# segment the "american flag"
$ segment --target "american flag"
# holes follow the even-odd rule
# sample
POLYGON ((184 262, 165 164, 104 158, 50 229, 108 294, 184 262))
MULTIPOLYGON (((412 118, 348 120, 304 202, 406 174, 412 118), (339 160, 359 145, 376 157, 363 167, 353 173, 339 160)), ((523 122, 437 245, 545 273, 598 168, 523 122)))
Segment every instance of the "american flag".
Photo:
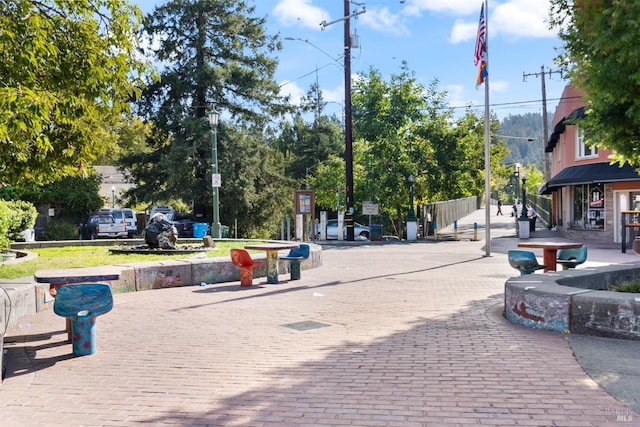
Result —
POLYGON ((484 13, 484 3, 483 3, 480 16, 475 49, 474 65, 478 65, 482 61, 486 61, 486 45, 485 41, 486 35, 486 25, 484 13))

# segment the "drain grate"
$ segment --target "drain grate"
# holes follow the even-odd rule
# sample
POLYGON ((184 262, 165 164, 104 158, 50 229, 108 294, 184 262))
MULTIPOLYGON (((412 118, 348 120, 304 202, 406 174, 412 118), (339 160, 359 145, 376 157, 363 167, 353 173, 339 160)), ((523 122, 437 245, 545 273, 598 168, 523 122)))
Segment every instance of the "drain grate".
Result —
POLYGON ((316 329, 329 326, 331 325, 313 321, 302 321, 300 322, 285 324, 281 326, 299 331, 303 331, 316 329))

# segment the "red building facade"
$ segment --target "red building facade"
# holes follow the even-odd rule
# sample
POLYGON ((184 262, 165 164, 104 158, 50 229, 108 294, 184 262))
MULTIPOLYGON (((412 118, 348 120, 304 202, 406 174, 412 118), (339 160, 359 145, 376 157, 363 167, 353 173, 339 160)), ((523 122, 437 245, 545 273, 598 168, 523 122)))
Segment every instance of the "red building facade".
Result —
MULTIPOLYGON (((593 242, 620 243, 622 240, 621 211, 640 210, 640 176, 635 167, 614 165, 610 165, 611 150, 585 144, 584 132, 580 129, 580 121, 588 107, 583 93, 568 85, 564 90, 555 112, 552 123, 553 131, 545 145, 545 151, 550 158, 550 179, 541 190, 541 194, 550 194, 552 198, 552 223, 563 236, 582 241, 593 242)), ((630 235, 626 240, 631 242, 630 235)))

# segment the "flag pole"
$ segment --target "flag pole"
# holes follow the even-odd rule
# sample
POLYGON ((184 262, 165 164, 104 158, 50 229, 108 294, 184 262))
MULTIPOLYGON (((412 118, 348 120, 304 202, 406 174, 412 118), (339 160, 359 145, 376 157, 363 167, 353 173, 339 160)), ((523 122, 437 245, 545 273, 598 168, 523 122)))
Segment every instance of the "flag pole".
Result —
MULTIPOLYGON (((491 214, 490 169, 490 123, 489 100, 489 76, 487 75, 484 82, 485 96, 485 182, 485 256, 491 256, 491 243, 490 220, 491 214)), ((484 0, 485 18, 485 42, 486 60, 487 68, 489 63, 488 36, 488 0, 484 0)))

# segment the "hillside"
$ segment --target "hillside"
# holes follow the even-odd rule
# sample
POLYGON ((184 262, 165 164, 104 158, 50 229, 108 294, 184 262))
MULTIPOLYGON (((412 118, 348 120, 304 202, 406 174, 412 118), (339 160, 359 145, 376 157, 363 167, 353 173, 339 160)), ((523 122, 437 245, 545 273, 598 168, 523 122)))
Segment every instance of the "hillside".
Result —
MULTIPOLYGON (((504 140, 511 153, 502 161, 505 163, 520 163, 524 165, 535 165, 539 170, 543 171, 543 153, 544 149, 543 144, 543 126, 542 115, 538 113, 525 113, 527 114, 509 115, 503 120, 498 134, 504 136, 499 138, 504 140), (534 141, 528 141, 529 138, 534 141)), ((549 128, 551 125, 552 115, 549 114, 548 121, 549 128)))

